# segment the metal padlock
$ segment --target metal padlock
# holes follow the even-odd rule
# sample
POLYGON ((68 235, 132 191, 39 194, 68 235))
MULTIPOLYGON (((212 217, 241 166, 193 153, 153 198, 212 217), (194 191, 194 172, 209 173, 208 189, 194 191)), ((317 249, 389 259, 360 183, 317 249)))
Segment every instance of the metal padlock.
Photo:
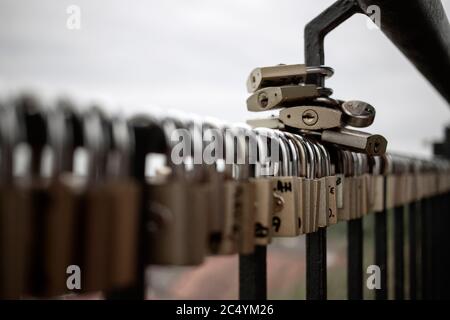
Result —
POLYGON ((269 141, 271 142, 264 129, 254 129, 258 160, 255 164, 254 169, 254 178, 251 178, 250 181, 254 189, 255 217, 255 244, 258 245, 264 246, 271 243, 273 231, 272 224, 273 214, 275 210, 275 201, 274 192, 272 186, 272 181, 270 177, 274 174, 274 167, 268 159, 269 153, 269 141))
POLYGON ((331 158, 330 154, 326 148, 322 144, 318 143, 318 145, 322 152, 326 164, 325 168, 325 172, 326 176, 325 179, 327 190, 326 188, 327 194, 327 219, 328 217, 327 223, 328 225, 337 224, 337 209, 336 186, 336 178, 335 171, 334 167, 331 162, 331 158))
POLYGON ((319 207, 319 202, 320 188, 319 181, 316 177, 317 175, 317 171, 320 170, 317 157, 311 142, 304 137, 296 136, 301 142, 304 146, 306 153, 307 164, 306 170, 307 170, 304 188, 303 197, 306 206, 303 208, 305 216, 304 219, 305 233, 311 233, 317 231, 318 227, 319 207))
MULTIPOLYGON (((148 195, 147 205, 149 218, 149 263, 163 265, 196 265, 202 262, 206 253, 207 237, 207 225, 206 212, 201 211, 195 198, 189 190, 194 188, 198 184, 203 187, 203 182, 190 179, 184 162, 189 155, 184 155, 181 163, 175 164, 171 156, 171 146, 167 142, 168 148, 165 152, 168 170, 148 179, 147 189, 148 195)), ((165 119, 163 125, 167 141, 177 126, 173 119, 165 119)), ((194 166, 194 170, 206 169, 202 166, 194 166)), ((193 177, 197 177, 197 173, 193 171, 193 177)), ((199 180, 204 173, 199 172, 199 180)))
POLYGON ((141 191, 135 179, 131 177, 131 157, 135 143, 131 129, 124 118, 117 116, 111 119, 111 126, 110 130, 111 134, 112 146, 107 159, 107 174, 109 178, 107 182, 106 190, 109 205, 110 215, 108 224, 110 229, 108 245, 110 254, 108 258, 108 273, 107 288, 113 290, 125 288, 133 285, 137 279, 138 248, 139 250, 138 240, 140 200, 141 191))
POLYGON ((376 134, 371 134, 355 130, 342 128, 340 129, 330 130, 326 130, 322 131, 321 138, 323 142, 332 143, 340 146, 352 151, 365 153, 369 155, 382 155, 385 153, 387 145, 387 140, 383 136, 376 134))
POLYGON ((68 292, 67 283, 67 268, 75 263, 76 231, 75 227, 79 221, 77 217, 79 198, 85 185, 85 178, 76 177, 73 173, 74 143, 74 123, 76 115, 68 104, 60 101, 55 108, 47 113, 48 146, 52 151, 53 164, 50 177, 45 191, 47 195, 47 205, 39 214, 37 218, 43 226, 42 232, 36 236, 37 241, 42 241, 42 263, 41 267, 42 273, 38 275, 45 281, 37 292, 32 292, 36 295, 50 297, 64 294, 68 292))
POLYGON ((304 83, 306 78, 310 74, 316 74, 325 77, 331 77, 334 73, 333 69, 325 66, 313 67, 309 67, 303 64, 287 65, 281 64, 276 66, 264 67, 254 69, 250 74, 247 80, 247 89, 249 93, 254 92, 259 89, 267 87, 280 86, 284 85, 304 83))
POLYGON ((293 134, 288 132, 279 132, 280 136, 287 146, 290 154, 289 169, 288 171, 290 176, 292 176, 295 184, 295 191, 297 214, 299 232, 303 234, 305 231, 305 220, 310 218, 306 216, 305 209, 309 212, 310 208, 309 200, 311 196, 310 193, 310 185, 306 178, 307 170, 307 166, 306 164, 307 158, 306 154, 307 152, 303 142, 293 134))
POLYGON ((338 153, 338 165, 337 167, 343 178, 340 183, 342 192, 342 206, 338 210, 338 221, 349 221, 351 214, 351 191, 352 187, 351 166, 350 162, 351 160, 349 151, 340 150, 338 153))
MULTIPOLYGON (((272 137, 277 140, 281 158, 276 176, 272 178, 272 187, 276 196, 275 205, 275 210, 272 221, 273 231, 273 237, 292 237, 300 234, 300 226, 297 214, 298 210, 297 187, 295 180, 289 169, 291 156, 291 151, 284 137, 279 133, 272 137)), ((272 153, 278 151, 271 149, 272 153)))
POLYGON ((13 171, 15 160, 15 149, 19 141, 20 134, 19 129, 20 129, 15 111, 11 105, 0 105, 0 193, 0 299, 18 299, 24 295, 28 278, 30 263, 29 259, 31 251, 30 243, 31 239, 30 201, 29 194, 26 189, 19 186, 13 175, 13 171))
POLYGON ((274 211, 272 219, 272 231, 274 237, 286 237, 300 235, 299 220, 297 216, 297 207, 296 188, 294 178, 289 175, 289 167, 290 151, 288 146, 282 136, 270 130, 261 129, 257 129, 259 139, 268 141, 270 146, 270 154, 277 156, 267 161, 269 159, 260 159, 263 161, 262 165, 269 165, 269 168, 273 169, 274 176, 270 178, 272 182, 271 186, 273 190, 275 198, 274 211))
POLYGON ((316 222, 313 229, 320 227, 326 227, 328 224, 328 196, 326 180, 327 170, 327 162, 326 155, 322 153, 322 151, 317 142, 312 140, 308 138, 306 141, 310 144, 314 153, 315 159, 315 167, 314 192, 318 192, 315 197, 315 202, 317 203, 316 222))
POLYGON ((235 218, 236 222, 235 226, 238 234, 238 252, 241 254, 249 254, 254 252, 255 248, 255 194, 254 185, 249 180, 254 174, 251 166, 250 145, 250 141, 256 142, 254 134, 249 130, 242 128, 236 128, 233 130, 231 129, 225 133, 231 136, 235 142, 233 149, 237 152, 236 157, 236 161, 233 165, 233 177, 238 181, 239 185, 236 194, 237 200, 235 206, 235 218))
POLYGON ((307 164, 309 155, 302 137, 288 132, 283 132, 284 136, 288 139, 288 142, 292 151, 291 153, 294 155, 292 165, 292 174, 295 178, 297 193, 298 214, 300 233, 307 233, 310 227, 311 207, 310 198, 311 200, 311 180, 306 178, 308 174, 307 169, 307 164))
POLYGON ((250 181, 254 189, 255 217, 255 245, 267 245, 271 243, 272 235, 272 218, 274 210, 274 198, 273 194, 272 183, 270 179, 262 177, 256 176, 255 178, 251 178, 250 181))
POLYGON ((319 97, 331 95, 332 90, 327 88, 321 88, 311 84, 307 85, 291 85, 279 87, 269 87, 258 90, 247 99, 247 109, 250 111, 257 112, 295 106, 296 105, 300 105, 306 102, 319 97))
POLYGON ((106 167, 109 144, 108 129, 106 124, 105 117, 100 109, 96 108, 91 108, 82 115, 83 145, 89 156, 87 166, 86 186, 80 196, 80 221, 81 228, 78 239, 79 255, 76 260, 75 264, 79 266, 83 273, 81 280, 81 287, 84 292, 100 291, 108 288, 109 252, 109 224, 111 216, 109 204, 108 187, 106 183, 106 167))
POLYGON ((353 100, 355 101, 348 101, 344 102, 340 105, 340 109, 342 112, 343 117, 342 117, 344 124, 354 127, 367 127, 371 125, 374 121, 376 112, 374 107, 367 103, 360 101, 353 100))
POLYGON ((339 111, 331 108, 316 106, 306 106, 298 106, 282 109, 279 116, 282 123, 287 126, 299 129, 312 130, 319 130, 335 128, 341 126, 341 117, 342 113, 339 111))

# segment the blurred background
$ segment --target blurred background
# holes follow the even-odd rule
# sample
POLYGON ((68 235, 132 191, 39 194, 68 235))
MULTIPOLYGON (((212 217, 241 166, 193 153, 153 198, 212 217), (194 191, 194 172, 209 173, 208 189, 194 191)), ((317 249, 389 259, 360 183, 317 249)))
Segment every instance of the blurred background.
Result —
MULTIPOLYGON (((245 86, 246 77, 253 68, 284 63, 303 63, 303 26, 333 2, 324 0, 309 1, 303 0, 208 0, 125 1, 111 0, 0 0, 0 92, 22 89, 30 89, 42 94, 65 94, 78 99, 104 101, 105 108, 130 114, 138 112, 159 112, 170 109, 218 118, 230 122, 242 122, 256 116, 246 111, 245 101, 248 95, 245 86), (71 4, 80 7, 81 29, 67 29, 68 9, 71 4)), ((444 126, 449 123, 448 104, 385 36, 364 16, 358 14, 330 34, 325 41, 325 64, 335 69, 335 74, 326 84, 334 90, 334 98, 366 100, 377 109, 377 118, 370 130, 385 135, 392 150, 426 156, 431 153, 431 141, 441 139, 444 126)), ((211 258, 200 268, 151 268, 151 298, 237 298, 237 257, 211 258)), ((276 243, 269 251, 269 298, 300 298, 304 296, 304 237, 276 243)), ((330 227, 328 255, 330 298, 345 298, 345 225, 330 227)), ((372 228, 370 218, 365 221, 369 242, 372 228)), ((450 0, 442 0, 447 15, 450 10, 450 0)), ((373 254, 368 250, 364 254, 369 265, 373 254)))

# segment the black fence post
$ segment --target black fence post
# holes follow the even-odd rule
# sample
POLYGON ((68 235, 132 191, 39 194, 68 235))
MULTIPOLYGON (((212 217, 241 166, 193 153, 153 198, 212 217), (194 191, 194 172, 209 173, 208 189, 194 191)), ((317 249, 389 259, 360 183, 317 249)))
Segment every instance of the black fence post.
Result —
POLYGON ((404 300, 404 271, 405 267, 404 258, 404 206, 398 206, 394 208, 394 274, 395 300, 404 300))
POLYGON ((363 218, 358 219, 354 219, 347 222, 347 239, 348 243, 347 258, 347 277, 348 299, 351 300, 363 300, 363 222, 363 218))
POLYGON ((420 201, 410 202, 408 211, 409 219, 409 255, 409 296, 410 300, 417 300, 417 230, 417 221, 418 215, 420 211, 419 207, 420 201))
POLYGON ((386 195, 387 177, 385 176, 383 177, 384 193, 384 207, 383 211, 379 212, 375 212, 375 264, 380 268, 381 278, 380 289, 377 289, 375 295, 376 300, 387 300, 388 296, 388 290, 387 255, 388 251, 387 240, 387 218, 386 199, 386 195))
POLYGON ((307 234, 306 237, 306 295, 307 300, 326 300, 327 296, 327 284, 326 241, 326 228, 319 228, 316 232, 307 234))
POLYGON ((254 253, 246 255, 239 255, 239 300, 267 300, 267 246, 257 245, 256 244, 254 253))

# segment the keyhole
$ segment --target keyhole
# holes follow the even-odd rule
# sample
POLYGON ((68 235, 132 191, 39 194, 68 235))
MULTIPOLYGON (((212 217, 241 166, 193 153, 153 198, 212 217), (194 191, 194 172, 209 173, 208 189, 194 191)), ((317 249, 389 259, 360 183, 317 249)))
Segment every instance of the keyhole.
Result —
POLYGON ((262 108, 266 108, 268 104, 268 98, 267 96, 264 92, 259 94, 258 99, 259 103, 262 108))

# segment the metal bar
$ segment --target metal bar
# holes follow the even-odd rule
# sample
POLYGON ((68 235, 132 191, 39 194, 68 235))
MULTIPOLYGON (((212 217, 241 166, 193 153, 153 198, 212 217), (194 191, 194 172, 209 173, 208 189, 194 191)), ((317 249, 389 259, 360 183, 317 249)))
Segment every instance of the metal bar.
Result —
MULTIPOLYGON (((346 0, 338 0, 306 25, 304 31, 305 57, 305 63, 310 66, 318 66, 324 64, 324 37, 331 31, 354 14, 360 12, 360 8, 354 1, 346 0)), ((307 83, 316 84, 320 86, 324 86, 324 82, 323 77, 312 77, 312 76, 305 80, 307 83)))
POLYGON ((419 199, 417 202, 418 209, 416 218, 417 220, 416 228, 417 234, 416 232, 417 242, 416 240, 417 246, 417 275, 417 299, 423 299, 423 292, 424 292, 422 272, 423 267, 422 263, 423 247, 422 248, 423 240, 422 242, 423 218, 422 213, 424 210, 424 204, 422 199, 419 199))
POLYGON ((306 268, 306 296, 307 300, 326 300, 327 296, 327 284, 326 261, 326 228, 319 228, 317 232, 306 234, 306 255, 307 259, 306 268))
POLYGON ((449 208, 450 210, 450 193, 447 193, 442 196, 442 203, 441 214, 443 218, 440 225, 442 229, 443 237, 441 240, 441 249, 444 256, 443 259, 444 262, 442 266, 443 277, 442 288, 442 299, 446 300, 450 300, 450 293, 448 289, 450 285, 450 275, 448 271, 450 268, 450 250, 446 249, 446 244, 450 243, 450 233, 445 230, 448 225, 449 225, 450 221, 449 208))
POLYGON ((408 212, 409 218, 409 254, 409 296, 410 300, 417 300, 417 226, 417 218, 420 211, 419 208, 420 203, 417 201, 409 203, 409 208, 408 212))
POLYGON ((440 0, 411 0, 407 2, 387 0, 357 0, 363 12, 369 15, 373 13, 372 8, 378 7, 380 12, 380 27, 383 32, 439 92, 450 103, 450 89, 447 74, 441 70, 450 70, 450 27, 447 16, 440 0))
POLYGON ((404 300, 404 270, 405 266, 404 261, 404 206, 399 206, 394 209, 394 275, 395 300, 404 300))
POLYGON ((387 212, 385 209, 384 211, 375 213, 375 264, 380 268, 381 278, 381 282, 380 289, 377 289, 375 295, 377 300, 387 300, 388 296, 388 291, 387 256, 387 212))
MULTIPOLYGON (((383 211, 375 213, 375 263, 380 269, 381 277, 380 284, 380 288, 376 290, 375 296, 376 300, 387 300, 388 296, 388 277, 387 254, 388 250, 387 241, 387 209, 384 209, 383 211)), ((384 194, 384 208, 386 208, 386 193, 387 181, 386 176, 383 179, 384 188, 383 186, 384 194)))
POLYGON ((422 199, 423 205, 421 215, 422 224, 421 241, 421 247, 422 251, 421 258, 421 265, 422 299, 426 300, 431 299, 431 280, 432 276, 431 271, 431 252, 430 248, 431 244, 430 238, 431 230, 431 223, 430 218, 431 214, 430 209, 430 199, 422 199))
POLYGON ((246 255, 239 255, 239 296, 240 300, 267 300, 267 246, 256 245, 254 253, 246 255))
MULTIPOLYGON (((348 0, 338 0, 306 25, 304 31, 305 63, 310 66, 318 66, 324 64, 324 36, 355 13, 360 11, 359 7, 354 1, 348 0)), ((326 278, 326 228, 320 228, 317 232, 306 235, 306 243, 307 261, 306 265, 307 289, 307 299, 326 299, 326 287, 327 283, 326 278)), ((312 84, 324 85, 324 81, 323 77, 311 77, 306 78, 306 82, 312 84)))
POLYGON ((347 276, 348 298, 350 300, 363 300, 363 223, 362 219, 349 220, 347 226, 347 237, 348 241, 347 260, 347 276))
POLYGON ((441 243, 443 239, 443 235, 441 231, 442 218, 441 213, 442 212, 441 205, 441 199, 440 195, 437 195, 432 198, 433 206, 432 217, 433 221, 432 228, 432 268, 433 280, 432 299, 442 299, 442 285, 444 282, 444 275, 441 267, 445 264, 444 257, 442 252, 441 243))

